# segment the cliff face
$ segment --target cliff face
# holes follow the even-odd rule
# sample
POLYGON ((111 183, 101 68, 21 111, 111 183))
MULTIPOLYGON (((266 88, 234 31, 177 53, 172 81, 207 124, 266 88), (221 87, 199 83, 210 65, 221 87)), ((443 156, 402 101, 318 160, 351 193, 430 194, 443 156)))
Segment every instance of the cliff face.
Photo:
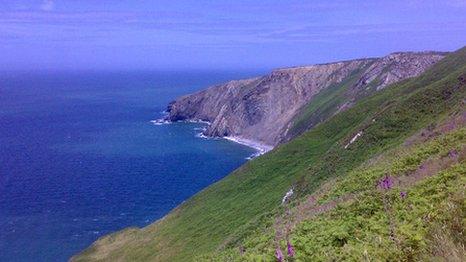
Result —
POLYGON ((261 143, 274 146, 295 136, 310 128, 335 113, 350 107, 358 99, 383 88, 388 85, 420 74, 444 57, 443 53, 428 52, 410 53, 394 53, 382 58, 363 59, 332 63, 275 70, 271 73, 262 77, 233 81, 212 87, 197 93, 182 97, 170 103, 167 110, 169 114, 167 118, 172 121, 185 120, 202 120, 212 122, 204 134, 208 136, 234 136, 240 138, 254 140, 261 143), (308 108, 318 104, 329 109, 324 112, 308 108))

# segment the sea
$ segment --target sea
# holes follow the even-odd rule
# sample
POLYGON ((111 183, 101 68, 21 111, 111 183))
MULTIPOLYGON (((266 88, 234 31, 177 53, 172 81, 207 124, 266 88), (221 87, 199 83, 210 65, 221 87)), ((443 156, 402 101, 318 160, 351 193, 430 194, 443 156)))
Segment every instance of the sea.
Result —
POLYGON ((199 135, 206 124, 179 122, 162 125, 153 121, 162 118, 168 103, 179 96, 195 92, 206 87, 233 79, 257 76, 263 72, 247 71, 192 71, 80 71, 0 72, 0 261, 67 261, 70 257, 86 248, 101 236, 132 226, 143 227, 161 218, 178 205, 204 188, 221 179, 247 161, 248 157, 258 152, 254 149, 225 139, 208 139, 199 135))

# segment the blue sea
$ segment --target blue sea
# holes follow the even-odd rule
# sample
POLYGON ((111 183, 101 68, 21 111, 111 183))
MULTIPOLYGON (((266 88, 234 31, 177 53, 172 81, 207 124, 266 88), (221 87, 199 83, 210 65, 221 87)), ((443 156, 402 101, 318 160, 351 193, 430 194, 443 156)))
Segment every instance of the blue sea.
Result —
POLYGON ((0 261, 65 261, 103 235, 131 226, 143 227, 160 218, 189 197, 222 178, 245 162, 247 157, 255 153, 254 149, 222 139, 205 139, 196 137, 203 125, 194 123, 175 123, 164 125, 155 125, 149 121, 162 117, 167 103, 179 96, 197 91, 210 85, 230 80, 258 75, 258 72, 102 72, 83 71, 79 72, 0 72, 0 261))

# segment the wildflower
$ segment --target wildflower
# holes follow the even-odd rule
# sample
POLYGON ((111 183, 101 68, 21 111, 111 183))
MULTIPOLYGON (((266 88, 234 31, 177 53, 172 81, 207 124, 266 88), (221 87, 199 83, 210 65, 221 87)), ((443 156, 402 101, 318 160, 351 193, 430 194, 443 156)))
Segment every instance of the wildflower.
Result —
POLYGON ((380 183, 378 184, 381 189, 387 190, 392 188, 393 184, 393 179, 391 177, 387 176, 386 176, 378 182, 380 183))
POLYGON ((287 242, 287 252, 289 257, 294 257, 295 253, 294 249, 290 242, 288 240, 287 242))
POLYGON ((403 191, 401 193, 400 191, 400 196, 402 199, 406 198, 407 194, 407 192, 403 191))
POLYGON ((275 253, 276 258, 278 262, 282 262, 283 260, 283 254, 279 247, 277 247, 275 253))
POLYGON ((459 155, 457 150, 450 150, 448 154, 449 157, 452 158, 457 158, 458 156, 459 155))

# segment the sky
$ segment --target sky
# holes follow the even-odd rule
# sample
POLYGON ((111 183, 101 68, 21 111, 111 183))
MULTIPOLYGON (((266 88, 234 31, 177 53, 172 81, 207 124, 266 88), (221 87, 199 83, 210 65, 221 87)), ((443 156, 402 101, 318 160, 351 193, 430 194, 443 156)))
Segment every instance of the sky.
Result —
POLYGON ((320 63, 357 58, 382 56, 395 51, 416 51, 429 50, 452 51, 466 45, 466 0, 389 0, 385 1, 289 0, 248 1, 244 0, 184 0, 20 0, 0 0, 0 70, 41 70, 122 69, 127 70, 150 69, 263 69, 320 63))

